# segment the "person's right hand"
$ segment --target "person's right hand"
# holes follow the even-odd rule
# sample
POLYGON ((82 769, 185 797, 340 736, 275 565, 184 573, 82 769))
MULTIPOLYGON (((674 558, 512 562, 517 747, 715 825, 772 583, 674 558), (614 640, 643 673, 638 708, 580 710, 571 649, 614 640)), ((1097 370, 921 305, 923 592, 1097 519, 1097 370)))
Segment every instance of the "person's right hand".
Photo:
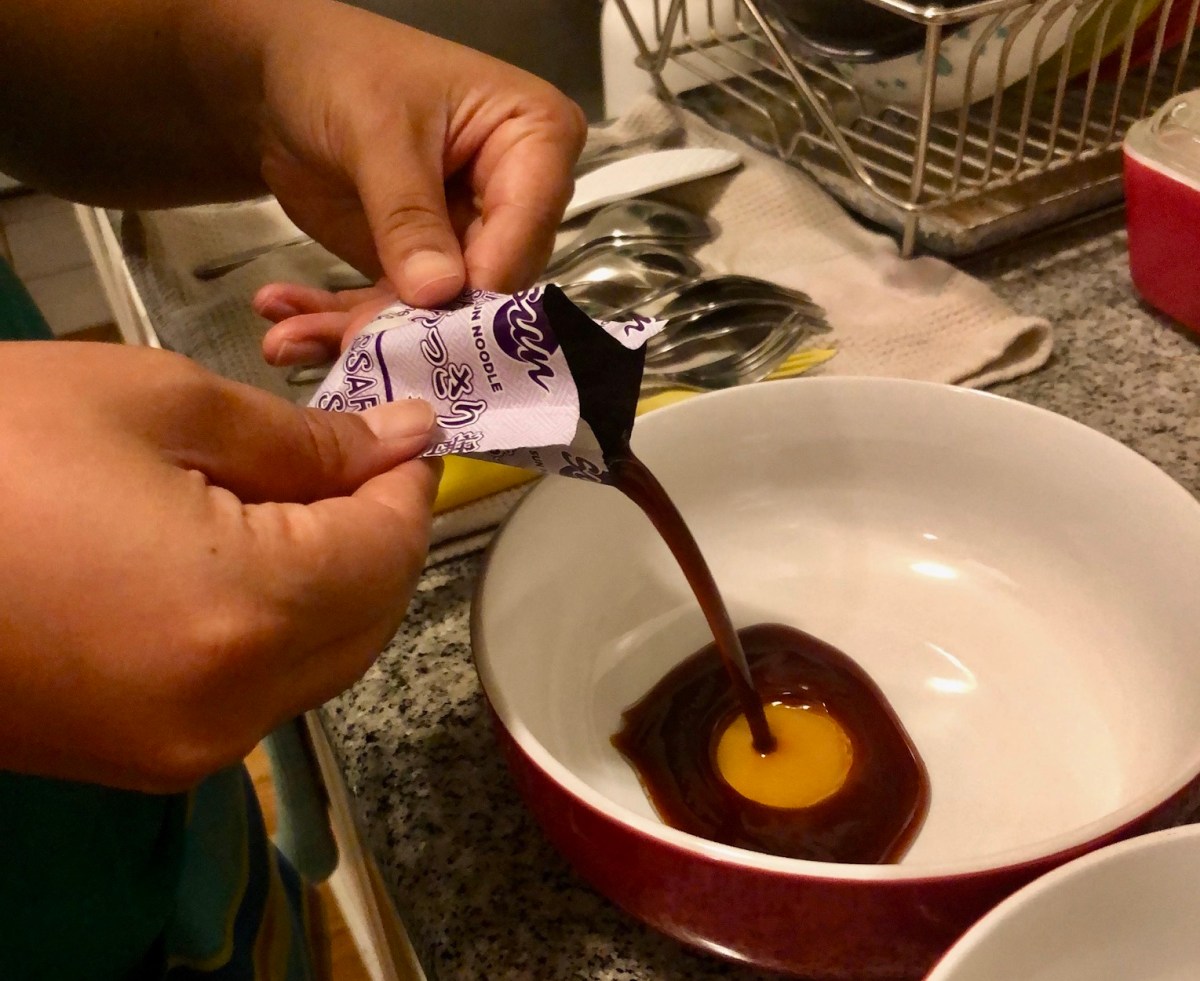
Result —
POLYGON ((423 564, 438 467, 415 457, 429 443, 432 409, 422 401, 390 404, 357 416, 304 409, 256 389, 219 378, 182 357, 158 351, 97 344, 23 342, 0 344, 0 387, 8 410, 0 419, 0 534, 6 559, 0 566, 0 769, 150 791, 180 790, 242 757, 272 728, 345 689, 362 675, 396 630, 423 564))
POLYGON ((374 280, 386 275, 400 298, 415 307, 434 307, 453 301, 465 286, 507 293, 531 284, 546 263, 573 186, 572 168, 586 138, 586 120, 580 108, 543 80, 499 60, 346 4, 319 0, 212 0, 179 7, 177 51, 214 132, 223 134, 231 151, 227 163, 262 178, 295 224, 374 280))

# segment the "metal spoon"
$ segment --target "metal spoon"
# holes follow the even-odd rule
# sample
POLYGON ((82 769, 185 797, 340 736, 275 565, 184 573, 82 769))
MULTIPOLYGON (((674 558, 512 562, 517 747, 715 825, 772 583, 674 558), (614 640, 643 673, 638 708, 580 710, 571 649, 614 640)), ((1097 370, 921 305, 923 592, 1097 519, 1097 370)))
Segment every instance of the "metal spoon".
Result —
POLYGON ((648 244, 626 243, 582 255, 562 270, 556 281, 572 301, 594 317, 604 317, 620 309, 632 310, 648 298, 675 289, 680 283, 695 280, 702 268, 692 257, 670 248, 648 244))
POLYGON ((782 319, 757 322, 758 330, 746 327, 740 335, 756 342, 724 357, 685 367, 670 367, 647 364, 642 386, 643 395, 666 389, 683 389, 701 391, 714 390, 758 381, 768 376, 795 348, 808 326, 808 313, 797 308, 782 319), (761 328, 770 328, 763 338, 761 328))
POLYGON ((819 334, 829 329, 821 309, 808 302, 801 302, 781 296, 754 299, 728 300, 680 312, 667 317, 663 330, 647 342, 647 364, 662 366, 689 366, 734 355, 752 349, 764 336, 764 325, 768 328, 785 321, 790 322, 794 315, 803 315, 806 334, 819 334))
POLYGON ((773 301, 729 301, 669 317, 662 331, 647 343, 646 365, 651 367, 694 366, 744 353, 763 341, 776 325, 803 310, 797 304, 781 300, 773 301))
POLYGON ((567 264, 583 254, 624 242, 654 243, 679 246, 694 246, 709 240, 716 231, 708 219, 682 208, 655 200, 638 198, 615 203, 597 211, 575 237, 552 255, 547 265, 545 276, 556 279, 567 264))
POLYGON ((685 282, 670 294, 663 297, 655 308, 654 316, 669 317, 713 304, 734 301, 781 300, 811 306, 815 314, 822 313, 807 294, 768 280, 740 274, 722 274, 701 277, 685 282))
MULTIPOLYGON (((814 320, 823 321, 825 312, 805 293, 785 287, 770 281, 738 275, 699 276, 651 295, 642 297, 633 307, 611 311, 614 315, 626 315, 636 310, 639 314, 672 321, 680 320, 684 315, 734 303, 755 303, 762 302, 805 307, 812 313, 814 320)), ((658 334, 650 343, 662 343, 667 334, 658 334)))

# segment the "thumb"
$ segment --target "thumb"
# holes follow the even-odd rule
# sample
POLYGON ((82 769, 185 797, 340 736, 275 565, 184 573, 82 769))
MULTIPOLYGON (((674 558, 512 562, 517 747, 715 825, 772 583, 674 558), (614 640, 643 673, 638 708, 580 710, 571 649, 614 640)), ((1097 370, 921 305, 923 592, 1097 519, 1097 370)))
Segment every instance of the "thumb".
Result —
POLYGON ((390 278, 401 300, 418 308, 434 308, 459 296, 465 284, 465 263, 448 213, 440 134, 408 134, 391 139, 374 135, 373 146, 390 145, 396 149, 391 153, 365 153, 359 177, 360 195, 385 275, 390 278))
POLYGON ((272 501, 301 503, 351 493, 366 481, 422 453, 435 433, 434 409, 421 399, 402 400, 357 413, 332 412, 297 406, 270 393, 237 382, 206 376, 206 396, 167 401, 151 419, 147 435, 175 465, 202 472, 210 482, 234 493, 245 503, 272 501))

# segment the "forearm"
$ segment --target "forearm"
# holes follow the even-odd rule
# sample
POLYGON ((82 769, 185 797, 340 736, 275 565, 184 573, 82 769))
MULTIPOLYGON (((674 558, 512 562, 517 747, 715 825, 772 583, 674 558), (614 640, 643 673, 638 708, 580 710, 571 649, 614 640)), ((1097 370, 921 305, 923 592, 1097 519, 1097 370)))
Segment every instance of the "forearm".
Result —
POLYGON ((86 202, 126 208, 162 207, 271 192, 296 224, 337 255, 374 278, 386 273, 405 302, 426 306, 449 302, 465 284, 507 292, 533 281, 545 262, 571 188, 571 167, 586 134, 581 111, 547 83, 500 61, 336 0, 0 0, 0 168, 56 194, 86 202))
POLYGON ((275 0, 119 0, 12 0, 0 4, 0 169, 61 196, 104 205, 148 207, 233 198, 263 191, 254 145, 264 5, 275 0))

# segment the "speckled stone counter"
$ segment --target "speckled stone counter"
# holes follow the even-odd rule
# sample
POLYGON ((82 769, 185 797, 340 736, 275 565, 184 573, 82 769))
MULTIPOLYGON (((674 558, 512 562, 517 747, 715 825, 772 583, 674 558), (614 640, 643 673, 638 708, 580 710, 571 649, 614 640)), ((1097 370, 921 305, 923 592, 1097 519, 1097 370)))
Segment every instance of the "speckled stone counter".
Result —
MULTIPOLYGON (((372 846, 432 981, 580 980, 601 981, 752 979, 764 976, 687 950, 639 925, 581 882, 549 846, 517 797, 495 745, 471 659, 468 632, 469 607, 481 557, 473 555, 427 569, 404 627, 364 681, 327 707, 327 723, 372 846)), ((1139 303, 1128 280, 1124 233, 1111 223, 1036 243, 972 268, 1021 311, 1046 315, 1056 327, 1056 350, 1048 367, 995 391, 1051 409, 1105 432, 1151 459, 1192 492, 1200 494, 1200 337, 1172 326, 1139 303)))

